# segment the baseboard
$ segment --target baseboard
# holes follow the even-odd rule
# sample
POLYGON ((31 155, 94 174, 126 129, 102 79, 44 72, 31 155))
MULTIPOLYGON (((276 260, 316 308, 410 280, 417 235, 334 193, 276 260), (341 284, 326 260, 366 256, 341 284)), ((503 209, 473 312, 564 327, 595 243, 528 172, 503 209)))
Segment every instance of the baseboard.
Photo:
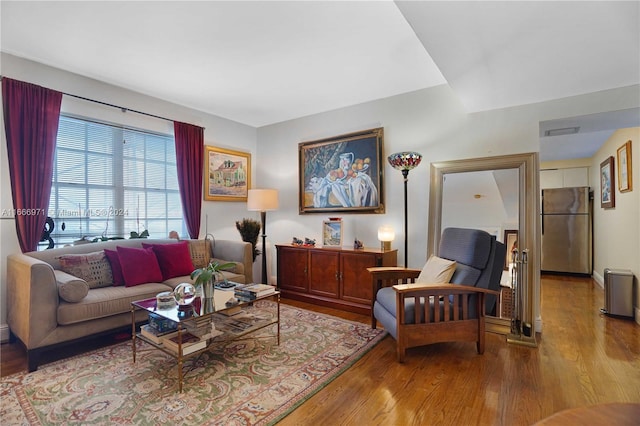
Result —
POLYGON ((9 328, 7 324, 4 324, 0 325, 0 342, 3 343, 8 342, 9 340, 9 334, 10 336, 9 328))
POLYGON ((593 279, 594 279, 599 286, 603 289, 604 289, 604 277, 594 270, 592 274, 593 279))

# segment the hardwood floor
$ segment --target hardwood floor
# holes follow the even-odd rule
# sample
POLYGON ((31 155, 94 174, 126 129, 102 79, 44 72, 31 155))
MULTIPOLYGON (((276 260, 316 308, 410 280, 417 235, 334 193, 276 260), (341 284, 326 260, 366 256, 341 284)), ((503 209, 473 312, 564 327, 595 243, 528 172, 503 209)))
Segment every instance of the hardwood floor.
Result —
MULTIPOLYGON (((598 311, 603 305, 603 290, 590 279, 555 276, 544 276, 542 282, 542 297, 541 306, 544 331, 538 338, 539 346, 535 348, 506 344, 504 336, 487 334, 485 354, 477 355, 474 343, 443 343, 408 350, 404 365, 396 362, 394 340, 388 336, 345 372, 281 421, 278 425, 428 425, 432 424, 455 425, 469 424, 488 425, 530 425, 563 409, 613 402, 640 402, 640 326, 631 320, 608 317, 598 311)), ((2 377, 27 367, 20 345, 3 344, 0 349, 2 377)), ((367 323, 370 317, 287 300, 289 304, 367 323)))

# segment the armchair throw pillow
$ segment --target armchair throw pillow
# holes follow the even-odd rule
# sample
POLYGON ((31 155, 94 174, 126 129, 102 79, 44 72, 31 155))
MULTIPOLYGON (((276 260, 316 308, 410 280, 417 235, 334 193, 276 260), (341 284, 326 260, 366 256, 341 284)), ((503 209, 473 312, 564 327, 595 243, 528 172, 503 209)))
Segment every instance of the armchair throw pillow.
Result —
POLYGON ((449 283, 456 269, 456 261, 449 260, 432 255, 425 264, 420 274, 416 280, 416 283, 427 283, 438 284, 449 283))

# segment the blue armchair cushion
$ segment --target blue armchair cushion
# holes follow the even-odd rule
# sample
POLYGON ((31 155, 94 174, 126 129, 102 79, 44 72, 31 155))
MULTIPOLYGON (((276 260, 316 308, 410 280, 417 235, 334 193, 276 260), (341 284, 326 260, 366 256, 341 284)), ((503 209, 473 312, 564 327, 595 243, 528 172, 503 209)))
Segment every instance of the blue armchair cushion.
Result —
POLYGON ((455 260, 460 263, 482 270, 487 266, 494 237, 484 231, 460 228, 446 228, 443 232, 439 248, 438 256, 448 259, 455 260))

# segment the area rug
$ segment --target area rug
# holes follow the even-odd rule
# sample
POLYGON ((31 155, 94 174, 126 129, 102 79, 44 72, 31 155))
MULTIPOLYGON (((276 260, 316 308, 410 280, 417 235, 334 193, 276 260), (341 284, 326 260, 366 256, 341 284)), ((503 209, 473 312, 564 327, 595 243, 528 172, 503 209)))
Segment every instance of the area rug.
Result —
MULTIPOLYGON (((281 304, 281 341, 279 347, 274 336, 275 324, 257 332, 251 337, 260 337, 226 343, 215 347, 185 366, 185 377, 183 393, 178 392, 176 359, 139 340, 138 358, 133 364, 131 342, 125 342, 68 359, 44 365, 32 373, 19 373, 2 379, 0 389, 1 400, 0 421, 2 425, 96 424, 100 425, 127 424, 131 425, 180 424, 253 425, 274 424, 347 369, 384 337, 384 331, 371 329, 369 325, 354 322, 281 304)), ((256 309, 272 311, 276 302, 262 301, 255 304, 256 309)))

